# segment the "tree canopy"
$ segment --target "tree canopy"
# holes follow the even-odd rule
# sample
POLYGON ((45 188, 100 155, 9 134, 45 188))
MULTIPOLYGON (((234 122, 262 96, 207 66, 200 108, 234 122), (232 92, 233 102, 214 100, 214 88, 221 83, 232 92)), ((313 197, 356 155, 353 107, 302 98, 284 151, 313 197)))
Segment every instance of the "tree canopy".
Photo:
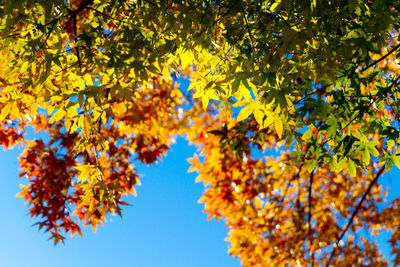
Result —
POLYGON ((390 261, 381 255, 374 236, 389 230, 394 265, 400 265, 400 198, 387 203, 385 190, 378 179, 394 165, 400 168, 399 141, 399 31, 400 1, 318 0, 245 1, 241 0, 193 1, 169 0, 64 0, 4 1, 0 3, 0 143, 6 150, 19 143, 25 147, 20 159, 20 174, 29 181, 19 194, 29 205, 29 214, 36 218, 39 228, 49 232, 55 243, 64 242, 66 234, 81 233, 81 224, 96 227, 104 223, 106 214, 121 214, 122 196, 133 194, 139 181, 134 162, 154 163, 165 155, 176 135, 183 135, 198 147, 199 153, 189 160, 206 189, 201 199, 210 218, 223 219, 229 229, 230 252, 245 266, 354 266, 388 266, 390 261), (185 77, 190 80, 189 91, 180 91, 175 77, 185 77), (46 133, 48 137, 29 140, 26 134, 29 128, 46 133))

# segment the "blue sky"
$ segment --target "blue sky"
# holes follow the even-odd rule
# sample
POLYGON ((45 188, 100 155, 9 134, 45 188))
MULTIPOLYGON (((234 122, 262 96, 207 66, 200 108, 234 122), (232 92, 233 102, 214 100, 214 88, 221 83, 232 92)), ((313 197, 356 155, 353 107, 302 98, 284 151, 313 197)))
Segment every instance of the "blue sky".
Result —
POLYGON ((129 197, 128 202, 133 205, 124 208, 123 217, 113 216, 109 217, 108 222, 94 233, 87 227, 83 229, 83 238, 76 236, 67 239, 66 244, 54 246, 45 233, 39 232, 37 227, 31 225, 37 221, 26 216, 27 208, 21 198, 15 198, 15 194, 19 192, 19 183, 27 183, 23 178, 17 179, 18 173, 17 158, 19 154, 18 149, 0 153, 0 161, 2 169, 0 176, 0 200, 2 217, 0 221, 0 267, 69 267, 94 266, 98 267, 109 266, 166 267, 203 267, 240 266, 239 261, 227 254, 229 244, 223 240, 227 237, 227 230, 222 221, 207 221, 207 215, 202 212, 203 205, 197 203, 204 189, 203 184, 194 183, 196 173, 186 173, 189 166, 186 160, 194 154, 195 148, 188 145, 184 138, 179 138, 168 154, 159 164, 148 167, 144 165, 138 166, 139 172, 145 176, 141 178, 142 185, 137 188, 138 197, 129 197))

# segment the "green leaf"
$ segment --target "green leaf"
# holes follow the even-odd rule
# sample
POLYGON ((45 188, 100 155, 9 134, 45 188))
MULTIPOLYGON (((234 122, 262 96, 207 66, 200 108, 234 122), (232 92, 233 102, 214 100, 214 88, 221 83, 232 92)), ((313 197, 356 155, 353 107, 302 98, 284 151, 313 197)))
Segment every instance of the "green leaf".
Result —
POLYGON ((62 68, 62 65, 60 61, 59 57, 53 57, 52 59, 55 64, 59 67, 62 68))
POLYGON ((368 146, 367 147, 369 151, 370 151, 373 156, 378 157, 379 157, 379 153, 377 149, 370 143, 366 145, 368 146))
POLYGON ((387 143, 387 150, 390 150, 393 146, 394 148, 395 142, 394 144, 394 140, 388 140, 387 143))
POLYGON ((367 165, 369 164, 370 160, 370 154, 368 150, 369 149, 364 149, 363 151, 362 158, 363 162, 367 165))
POLYGON ((339 161, 337 165, 336 172, 338 172, 342 171, 347 161, 347 158, 345 157, 343 158, 339 161))
POLYGON ((392 158, 390 158, 392 157, 388 158, 385 164, 385 170, 388 171, 392 168, 394 162, 392 158))
POLYGON ((333 156, 330 158, 329 167, 331 171, 335 171, 337 167, 337 161, 336 156, 333 156))
POLYGON ((307 161, 306 164, 307 169, 310 173, 315 169, 316 165, 314 160, 309 160, 311 161, 307 161))
POLYGON ((347 165, 348 173, 349 173, 351 177, 355 177, 356 175, 356 167, 354 163, 350 158, 347 163, 347 165))
POLYGON ((289 148, 292 144, 294 140, 294 136, 293 134, 289 134, 286 139, 285 144, 286 148, 289 148))
POLYGON ((394 163, 397 167, 398 168, 400 169, 400 157, 398 156, 393 156, 393 161, 394 163))

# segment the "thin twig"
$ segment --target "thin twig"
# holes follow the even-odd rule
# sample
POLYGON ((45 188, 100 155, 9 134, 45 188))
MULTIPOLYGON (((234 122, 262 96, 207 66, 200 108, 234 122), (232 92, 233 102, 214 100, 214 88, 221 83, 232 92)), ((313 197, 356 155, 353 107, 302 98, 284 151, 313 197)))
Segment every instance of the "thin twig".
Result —
POLYGON ((118 21, 122 23, 125 23, 125 21, 115 18, 107 14, 96 9, 92 7, 87 7, 87 9, 91 10, 98 14, 103 16, 112 20, 114 20, 118 21))
MULTIPOLYGON (((391 50, 386 54, 379 59, 371 63, 359 71, 359 73, 361 73, 372 67, 380 62, 386 58, 391 54, 397 50, 399 47, 400 49, 400 43, 394 47, 393 48, 392 50, 391 50)), ((351 74, 351 75, 352 76, 354 73, 351 74)))
POLYGON ((244 14, 243 14, 246 25, 247 31, 248 31, 251 44, 252 50, 254 53, 255 49, 253 39, 253 38, 249 25, 247 18, 247 15, 242 5, 240 3, 240 6, 244 14))
MULTIPOLYGON (((223 14, 213 22, 213 26, 214 25, 217 23, 231 11, 236 4, 237 3, 235 0, 234 4, 231 5, 226 12, 223 13, 225 14, 223 14)), ((219 7, 218 16, 220 13, 220 9, 219 7)), ((221 4, 220 7, 222 7, 221 4)))
POLYGON ((55 26, 57 22, 58 21, 54 21, 50 30, 47 34, 47 35, 44 41, 40 47, 38 51, 42 49, 45 45, 47 41, 51 35, 52 31, 53 31, 55 26))

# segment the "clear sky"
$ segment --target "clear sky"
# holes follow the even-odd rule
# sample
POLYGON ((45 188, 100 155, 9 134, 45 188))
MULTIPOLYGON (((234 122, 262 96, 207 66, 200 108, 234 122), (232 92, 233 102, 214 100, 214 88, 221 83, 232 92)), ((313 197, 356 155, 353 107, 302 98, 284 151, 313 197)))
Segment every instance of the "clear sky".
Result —
POLYGON ((0 205, 1 209, 0 232, 0 267, 92 267, 114 266, 161 267, 207 267, 240 266, 239 261, 227 254, 229 244, 223 240, 227 237, 227 229, 222 221, 207 221, 207 215, 202 212, 203 204, 197 203, 204 189, 203 184, 195 183, 196 173, 186 173, 189 166, 186 159, 193 155, 195 148, 189 146, 181 137, 159 164, 148 167, 144 165, 138 166, 139 172, 145 176, 141 178, 142 185, 137 188, 138 197, 131 196, 128 201, 132 206, 124 207, 123 218, 113 216, 109 217, 108 222, 94 233, 87 226, 83 230, 83 238, 76 236, 67 239, 65 245, 54 246, 46 233, 39 232, 37 227, 31 225, 37 221, 26 216, 27 208, 22 199, 14 197, 19 191, 19 183, 26 183, 24 178, 17 179, 18 171, 17 158, 19 154, 18 150, 0 152, 0 205))

